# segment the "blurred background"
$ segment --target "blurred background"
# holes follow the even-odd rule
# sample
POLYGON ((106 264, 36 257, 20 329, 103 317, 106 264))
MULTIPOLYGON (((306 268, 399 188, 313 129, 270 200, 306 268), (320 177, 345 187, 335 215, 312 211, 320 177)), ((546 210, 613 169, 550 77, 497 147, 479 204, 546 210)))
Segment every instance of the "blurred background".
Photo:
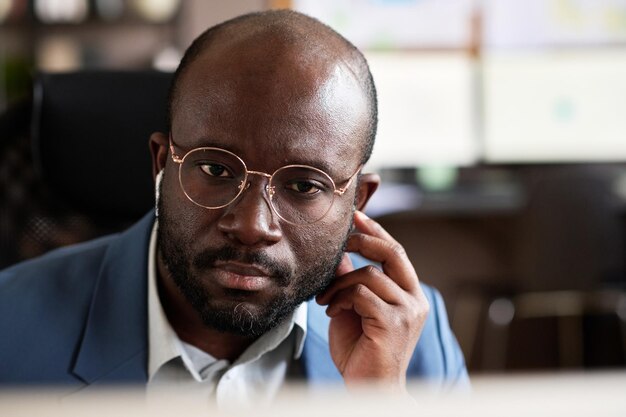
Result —
POLYGON ((368 209, 406 248, 422 281, 440 288, 446 300, 450 319, 472 373, 625 368, 626 353, 626 0, 223 0, 0 0, 0 268, 66 244, 70 244, 124 228, 136 218, 93 217, 55 195, 32 154, 32 88, 37 73, 88 69, 173 71, 188 43, 209 26, 243 13, 274 8, 293 8, 316 17, 336 29, 366 53, 379 91, 379 133, 370 169, 380 172, 385 182, 368 209))

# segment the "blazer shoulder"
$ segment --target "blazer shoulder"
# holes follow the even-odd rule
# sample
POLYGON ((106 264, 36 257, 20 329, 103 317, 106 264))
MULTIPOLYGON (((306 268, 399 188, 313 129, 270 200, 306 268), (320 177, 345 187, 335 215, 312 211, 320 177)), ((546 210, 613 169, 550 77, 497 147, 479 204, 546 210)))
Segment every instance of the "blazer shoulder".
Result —
POLYGON ((38 258, 20 263, 0 272, 0 340, 0 383, 19 383, 32 381, 58 383, 67 378, 68 383, 73 382, 66 369, 72 358, 80 340, 103 258, 114 236, 111 236, 53 251, 38 258))
POLYGON ((56 249, 39 257, 18 263, 0 272, 0 296, 19 295, 14 292, 29 291, 49 291, 54 288, 61 289, 57 286, 63 282, 62 287, 72 286, 76 290, 75 284, 82 288, 89 281, 88 276, 96 274, 100 263, 111 242, 115 239, 116 235, 110 235, 83 243, 56 249))

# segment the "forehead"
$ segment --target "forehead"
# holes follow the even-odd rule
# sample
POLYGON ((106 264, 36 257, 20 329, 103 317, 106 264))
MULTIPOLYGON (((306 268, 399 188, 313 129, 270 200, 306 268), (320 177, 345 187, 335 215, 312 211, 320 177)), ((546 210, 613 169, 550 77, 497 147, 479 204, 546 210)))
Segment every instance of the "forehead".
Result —
POLYGON ((265 40, 264 42, 217 45, 204 52, 191 64, 180 78, 172 116, 172 132, 178 144, 187 149, 198 146, 220 146, 240 155, 251 168, 271 170, 286 164, 302 163, 328 169, 330 175, 355 169, 361 159, 368 122, 368 101, 360 83, 356 78, 349 64, 337 56, 305 53, 295 47, 265 40))

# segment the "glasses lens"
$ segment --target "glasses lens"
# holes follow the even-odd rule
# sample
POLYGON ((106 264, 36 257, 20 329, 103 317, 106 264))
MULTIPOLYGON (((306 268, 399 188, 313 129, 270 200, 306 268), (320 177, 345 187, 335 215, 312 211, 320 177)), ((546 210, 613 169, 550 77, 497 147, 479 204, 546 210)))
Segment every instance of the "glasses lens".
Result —
POLYGON ((232 202, 239 195, 246 173, 245 166, 241 160, 231 153, 222 150, 207 148, 199 148, 188 153, 184 158, 180 172, 180 182, 184 192, 194 203, 207 208, 219 208, 232 202))
POLYGON ((331 178, 323 172, 309 167, 283 167, 275 173, 271 185, 274 193, 271 201, 275 210, 284 220, 296 224, 314 223, 324 217, 331 207, 333 202, 335 186, 331 178))

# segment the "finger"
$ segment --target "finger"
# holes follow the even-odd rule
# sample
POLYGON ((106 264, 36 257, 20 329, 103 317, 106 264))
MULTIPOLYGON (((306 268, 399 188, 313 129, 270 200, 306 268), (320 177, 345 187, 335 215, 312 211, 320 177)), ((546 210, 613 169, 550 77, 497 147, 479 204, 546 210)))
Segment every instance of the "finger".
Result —
POLYGON ((317 302, 322 305, 328 304, 337 292, 359 284, 364 285, 384 301, 389 304, 398 305, 403 303, 405 299, 404 290, 379 269, 372 265, 369 265, 353 271, 332 282, 330 286, 316 297, 317 302))
POLYGON ((362 319, 376 319, 387 310, 388 306, 384 301, 363 284, 357 284, 357 285, 344 289, 336 293, 332 299, 325 313, 330 317, 334 317, 340 314, 344 311, 355 311, 362 319))
MULTIPOLYGON (((414 291, 419 288, 419 281, 416 273, 403 247, 377 222, 360 211, 355 212, 355 213, 355 226, 366 235, 381 239, 384 243, 378 242, 379 245, 372 247, 366 247, 362 253, 357 247, 356 251, 361 253, 365 257, 377 262, 381 263, 384 272, 386 273, 407 291, 414 291), (377 246, 381 251, 376 250, 377 246)), ((363 239, 372 242, 376 242, 376 240, 370 239, 363 239)), ((353 250, 348 246, 347 250, 353 250)))
POLYGON ((385 302, 364 285, 359 284, 340 291, 336 293, 326 311, 327 315, 332 318, 337 316, 346 311, 351 311, 355 313, 363 320, 362 325, 365 332, 365 325, 370 329, 375 328, 379 330, 397 332, 398 328, 405 336, 413 334, 417 340, 423 328, 431 307, 426 297, 414 300, 402 306, 393 306, 385 302))
POLYGON ((355 221, 355 227, 364 233, 370 235, 375 236, 388 241, 397 242, 379 223, 372 219, 362 212, 357 210, 354 217, 355 221))
POLYGON ((335 276, 337 277, 342 276, 346 274, 355 270, 355 269, 348 254, 344 252, 342 259, 335 272, 335 276))
POLYGON ((353 233, 349 238, 346 245, 346 250, 352 252, 358 252, 366 258, 381 264, 384 273, 406 291, 415 293, 419 286, 418 278, 416 273, 402 246, 394 241, 385 240, 381 238, 361 233, 353 233))

